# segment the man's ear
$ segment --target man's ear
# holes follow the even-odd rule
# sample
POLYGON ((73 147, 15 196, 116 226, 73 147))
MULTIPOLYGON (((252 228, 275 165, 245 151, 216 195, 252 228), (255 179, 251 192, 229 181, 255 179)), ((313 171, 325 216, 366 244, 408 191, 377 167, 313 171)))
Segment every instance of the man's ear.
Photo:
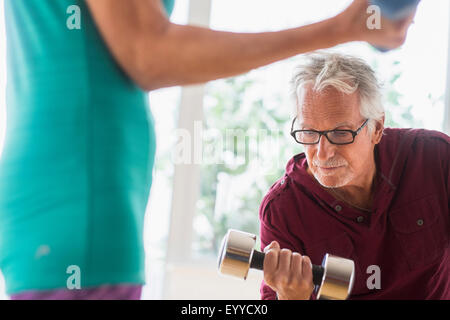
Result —
POLYGON ((375 122, 375 126, 374 131, 372 135, 372 143, 377 144, 380 142, 383 135, 384 127, 385 116, 383 115, 381 119, 375 122))

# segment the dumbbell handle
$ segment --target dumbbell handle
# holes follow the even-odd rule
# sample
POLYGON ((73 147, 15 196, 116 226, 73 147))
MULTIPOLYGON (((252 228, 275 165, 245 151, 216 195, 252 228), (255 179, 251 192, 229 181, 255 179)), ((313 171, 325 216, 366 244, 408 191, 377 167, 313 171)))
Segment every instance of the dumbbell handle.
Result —
MULTIPOLYGON (((250 262, 250 268, 256 269, 259 270, 263 270, 263 268, 265 255, 266 254, 256 250, 253 250, 252 258, 250 262)), ((312 268, 313 280, 313 284, 319 286, 322 284, 322 281, 325 270, 322 266, 314 265, 313 263, 312 268)))

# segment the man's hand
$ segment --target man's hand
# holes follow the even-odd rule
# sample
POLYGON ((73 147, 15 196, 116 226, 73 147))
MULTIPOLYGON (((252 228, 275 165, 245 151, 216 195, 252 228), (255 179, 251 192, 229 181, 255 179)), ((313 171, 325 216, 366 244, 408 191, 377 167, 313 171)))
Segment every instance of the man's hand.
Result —
POLYGON ((314 286, 312 280, 312 266, 309 257, 301 255, 288 249, 280 249, 278 242, 274 241, 264 249, 265 254, 266 253, 264 261, 264 281, 271 289, 277 292, 278 300, 308 300, 313 292, 314 286))
POLYGON ((339 22, 340 20, 339 27, 343 33, 346 33, 350 41, 365 41, 375 46, 387 49, 394 49, 402 45, 406 39, 408 28, 412 24, 416 10, 410 16, 398 21, 392 21, 381 16, 380 27, 379 29, 376 28, 370 29, 368 23, 369 18, 374 13, 366 12, 370 4, 368 0, 354 0, 350 6, 336 17, 339 22))

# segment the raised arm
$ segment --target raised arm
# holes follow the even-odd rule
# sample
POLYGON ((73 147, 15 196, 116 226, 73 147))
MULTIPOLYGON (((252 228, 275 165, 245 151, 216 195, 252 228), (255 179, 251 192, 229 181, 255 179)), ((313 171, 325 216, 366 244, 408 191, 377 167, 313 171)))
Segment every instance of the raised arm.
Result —
POLYGON ((365 25, 367 0, 356 0, 343 12, 335 17, 311 25, 275 32, 249 33, 238 33, 217 31, 205 28, 171 23, 165 13, 160 0, 86 0, 96 23, 112 54, 127 74, 142 88, 148 91, 169 86, 194 84, 245 73, 252 69, 302 53, 330 47, 347 41, 367 40, 371 37, 378 44, 391 48, 401 45, 404 41, 408 24, 385 25, 389 30, 372 31, 369 38, 365 25))

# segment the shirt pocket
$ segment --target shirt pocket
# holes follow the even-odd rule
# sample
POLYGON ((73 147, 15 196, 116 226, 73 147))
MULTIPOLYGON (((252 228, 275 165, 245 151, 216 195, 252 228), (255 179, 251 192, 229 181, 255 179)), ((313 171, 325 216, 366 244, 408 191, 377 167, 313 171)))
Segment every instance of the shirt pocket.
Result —
POLYGON ((445 250, 449 245, 449 232, 448 225, 444 219, 444 211, 439 204, 439 200, 437 195, 432 195, 411 202, 400 208, 390 211, 388 218, 390 220, 394 233, 394 235, 411 270, 431 264, 440 257, 444 256, 445 250))

